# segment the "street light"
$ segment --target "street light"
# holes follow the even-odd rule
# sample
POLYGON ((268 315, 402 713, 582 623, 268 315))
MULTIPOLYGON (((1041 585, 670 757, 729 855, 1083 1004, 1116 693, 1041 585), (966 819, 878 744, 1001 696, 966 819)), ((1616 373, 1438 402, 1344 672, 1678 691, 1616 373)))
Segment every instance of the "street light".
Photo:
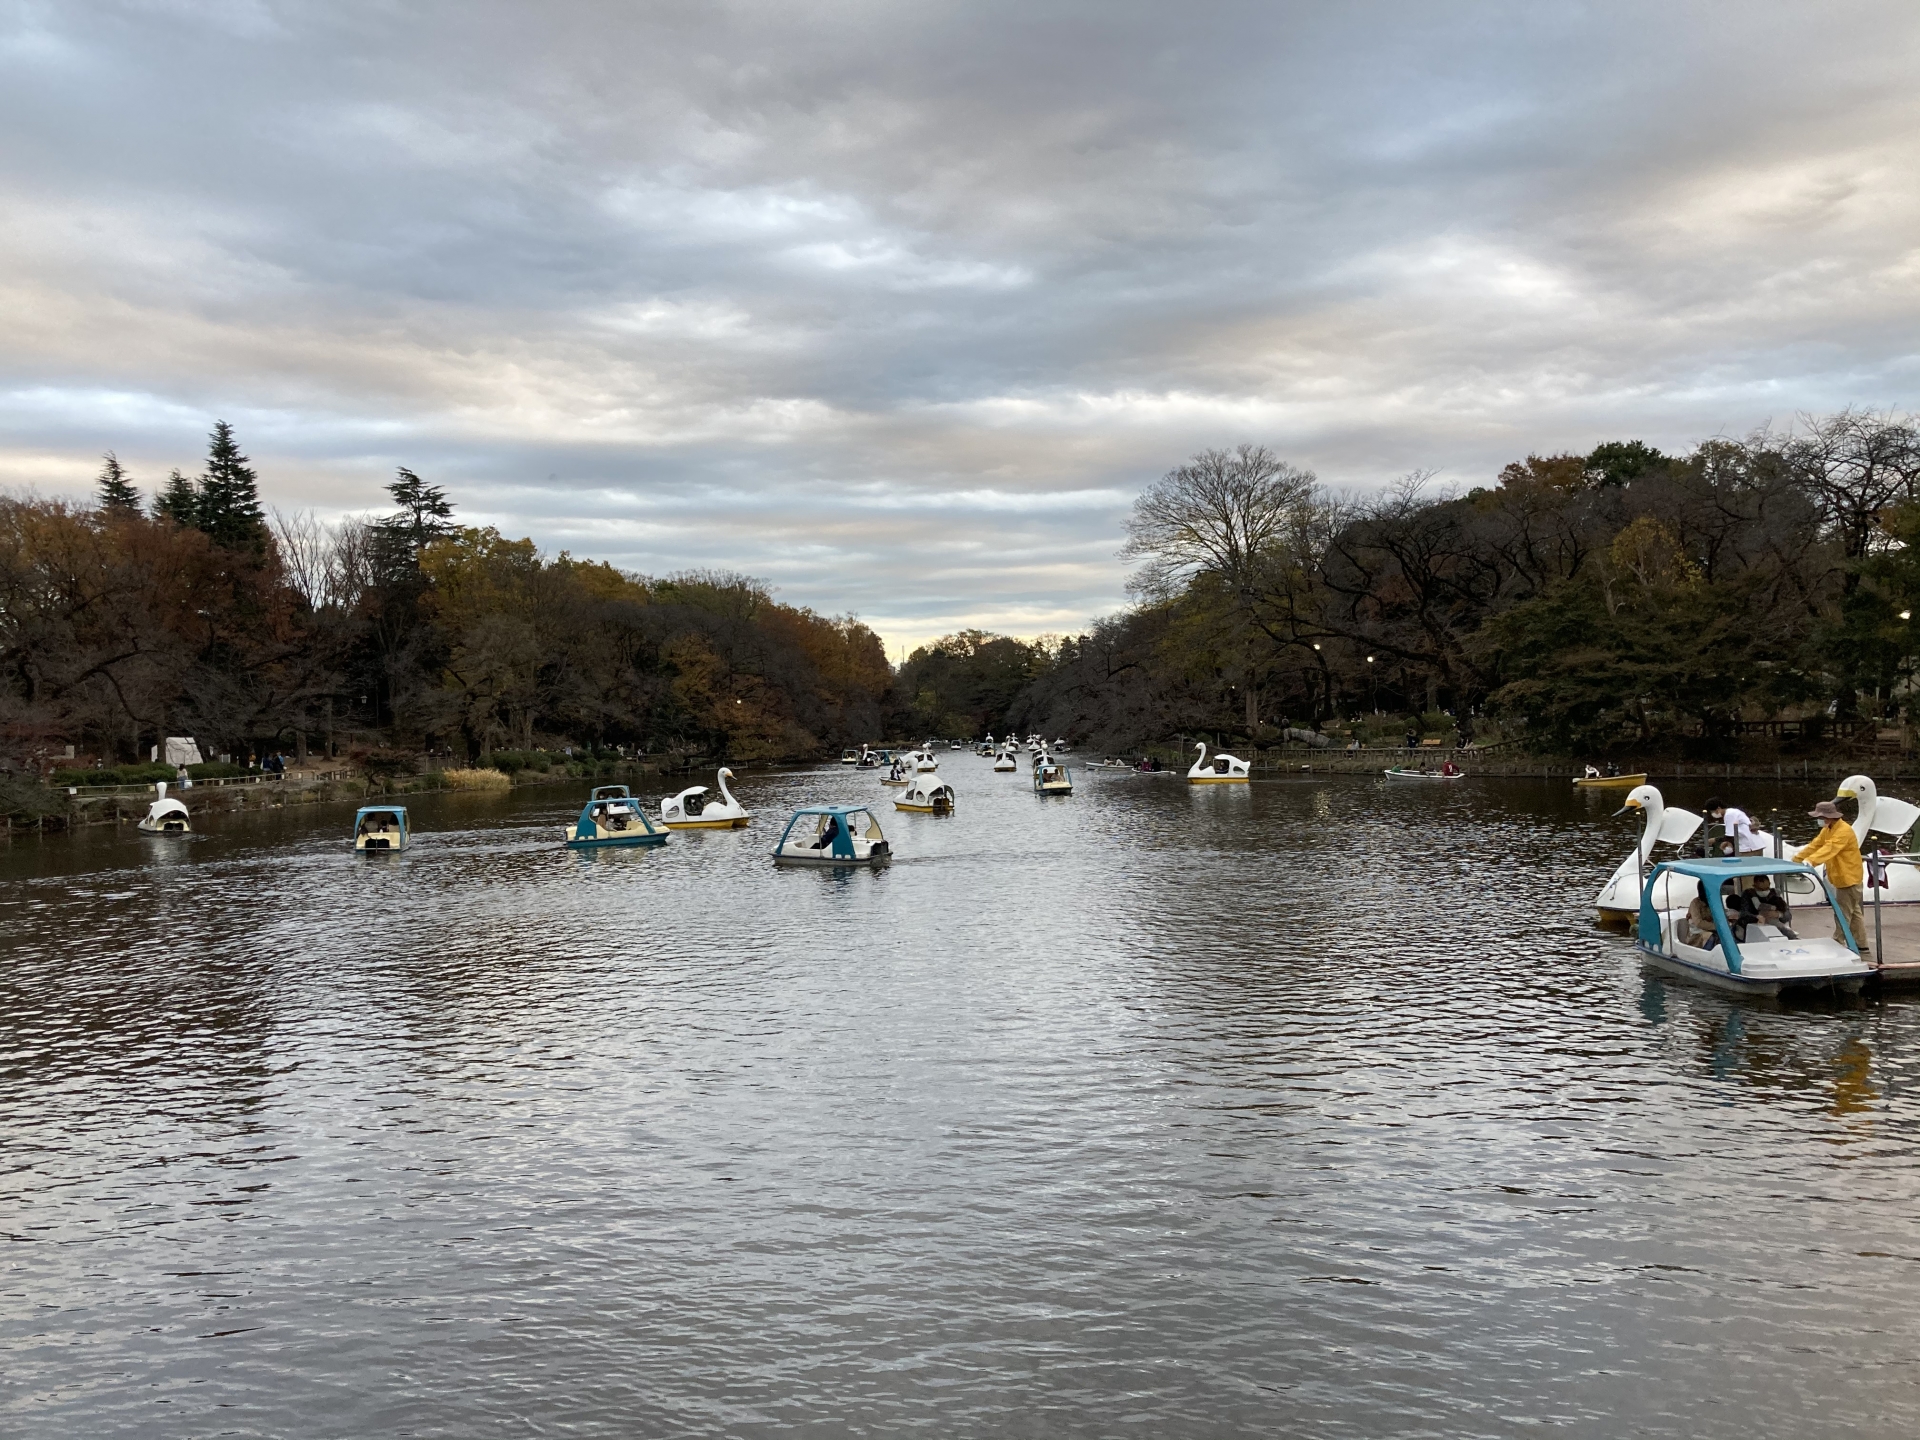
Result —
POLYGON ((1903 621, 1907 621, 1911 619, 1913 612, 1909 609, 1900 611, 1898 617, 1903 621))

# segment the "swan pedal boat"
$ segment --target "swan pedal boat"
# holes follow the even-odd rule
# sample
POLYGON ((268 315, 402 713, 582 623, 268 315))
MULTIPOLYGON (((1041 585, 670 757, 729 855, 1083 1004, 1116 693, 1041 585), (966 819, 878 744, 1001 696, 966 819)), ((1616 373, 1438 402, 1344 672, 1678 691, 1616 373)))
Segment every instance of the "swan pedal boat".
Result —
POLYGON ((1643 890, 1634 943, 1646 963, 1671 975, 1728 991, 1774 996, 1785 990, 1822 990, 1857 991, 1876 972, 1858 953, 1859 937, 1853 937, 1843 915, 1838 915, 1845 945, 1825 935, 1809 934, 1806 921, 1798 938, 1789 938, 1777 925, 1750 923, 1745 944, 1736 942, 1721 900, 1721 882, 1765 874, 1781 882, 1812 879, 1832 905, 1832 890, 1812 866, 1764 857, 1665 861, 1656 865, 1643 890), (1670 875, 1684 877, 1706 898, 1719 943, 1711 949, 1695 946, 1681 937, 1690 933, 1686 908, 1657 907, 1656 894, 1681 887, 1662 884, 1670 875))
POLYGON ((407 809, 403 806, 382 805, 362 807, 356 813, 354 836, 354 849, 359 854, 396 852, 407 848, 410 840, 407 809))
POLYGON ((1216 753, 1210 763, 1207 757, 1207 748, 1204 742, 1197 742, 1195 748, 1200 754, 1185 776, 1189 784, 1247 784, 1250 779, 1250 762, 1224 752, 1216 753))
POLYGON ((1636 773, 1611 776, 1585 776, 1576 778, 1571 782, 1575 788, 1598 789, 1625 788, 1630 789, 1645 784, 1648 778, 1647 772, 1634 772, 1636 773))
POLYGON ((158 798, 151 805, 147 814, 137 824, 137 829, 145 833, 159 835, 183 835, 191 833, 190 816, 186 806, 178 799, 170 799, 167 795, 167 782, 161 781, 155 785, 158 798))
POLYGON ((772 854, 776 862, 843 866, 886 862, 892 852, 875 817, 863 806, 822 805, 796 809, 772 854))
POLYGON ((730 792, 727 781, 734 777, 730 768, 722 767, 717 772, 717 783, 722 799, 710 802, 704 800, 710 789, 704 785, 690 787, 673 796, 662 797, 660 823, 670 830, 691 829, 729 829, 747 827, 752 817, 730 792))
POLYGON ((1010 747, 1000 751, 996 757, 992 767, 995 772, 1011 772, 1017 770, 1017 763, 1014 757, 1014 750, 1010 747))
POLYGON ((941 781, 937 775, 928 774, 915 776, 895 799, 895 809, 906 812, 936 814, 951 814, 954 810, 954 792, 952 786, 941 781))
MULTIPOLYGON (((626 846, 661 845, 671 837, 665 828, 654 823, 630 795, 602 795, 598 789, 584 807, 575 823, 565 828, 565 845, 573 849, 591 849, 626 846)), ((618 789, 624 791, 626 787, 601 787, 601 790, 618 789)))
POLYGON ((1447 774, 1435 771, 1411 770, 1397 767, 1386 769, 1383 773, 1386 777, 1400 779, 1443 781, 1455 781, 1467 778, 1464 771, 1447 774))

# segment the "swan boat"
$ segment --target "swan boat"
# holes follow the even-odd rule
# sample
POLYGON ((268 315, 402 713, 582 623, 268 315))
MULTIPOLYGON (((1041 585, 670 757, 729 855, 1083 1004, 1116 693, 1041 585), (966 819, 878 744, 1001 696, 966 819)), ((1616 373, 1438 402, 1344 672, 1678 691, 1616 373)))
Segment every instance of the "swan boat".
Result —
POLYGON ((387 853, 406 849, 410 840, 407 809, 403 806, 382 805, 362 807, 355 813, 354 848, 357 853, 387 853))
POLYGON ((727 782, 734 774, 729 768, 721 767, 716 777, 721 799, 714 801, 705 800, 710 788, 704 785, 690 787, 661 801, 660 823, 670 830, 687 829, 728 829, 745 827, 751 822, 751 816, 730 792, 727 782))
POLYGON ((929 773, 937 770, 939 761, 929 745, 909 754, 909 759, 917 773, 929 773))
POLYGON ((631 795, 589 799, 575 823, 565 829, 565 843, 568 848, 581 849, 665 844, 670 834, 663 826, 655 824, 631 795))
POLYGON ((1207 757, 1207 748, 1204 742, 1197 742, 1198 757, 1187 773, 1188 784, 1249 784, 1250 766, 1248 761, 1224 752, 1215 754, 1210 763, 1207 757))
POLYGON ((895 798, 895 810, 919 813, 952 814, 954 809, 954 792, 952 786, 941 781, 937 775, 917 775, 895 798))
MULTIPOLYGON (((1657 786, 1643 785, 1627 796, 1619 814, 1638 809, 1644 816, 1643 831, 1635 850, 1622 861, 1594 900, 1600 919, 1629 923, 1640 911, 1642 882, 1656 845, 1684 845, 1703 824, 1701 817, 1683 809, 1667 807, 1657 786)), ((1666 877, 1654 903, 1660 910, 1690 905, 1698 886, 1691 876, 1666 877)))
POLYGON ((865 807, 828 805, 796 809, 772 854, 776 862, 828 865, 852 865, 884 862, 892 853, 876 819, 865 807))
POLYGON ((143 833, 163 835, 183 835, 191 832, 190 817, 186 806, 180 800, 167 798, 167 782, 161 781, 155 785, 158 798, 152 803, 146 816, 138 822, 137 829, 143 833))
POLYGON ((1000 750, 996 756, 992 767, 995 772, 1011 772, 1017 770, 1017 763, 1014 757, 1014 750, 1010 746, 1000 750))
POLYGON ((1073 794, 1072 777, 1067 766, 1056 761, 1049 755, 1044 755, 1036 762, 1033 773, 1033 788, 1037 795, 1069 795, 1073 794))
POLYGON ((1831 906, 1832 890, 1814 868, 1772 857, 1752 857, 1662 861, 1648 878, 1638 911, 1635 945, 1646 963, 1667 973, 1721 989, 1767 996, 1794 989, 1857 991, 1874 972, 1858 952, 1860 937, 1853 937, 1843 914, 1838 917, 1845 944, 1828 937, 1803 934, 1796 939, 1774 924, 1749 923, 1745 942, 1737 941, 1722 904, 1722 883, 1762 874, 1773 876, 1790 893, 1817 885, 1831 906), (1686 889, 1705 896, 1718 944, 1694 946, 1686 908, 1658 905, 1656 896, 1686 889))
MULTIPOLYGON (((1875 781, 1864 775, 1853 775, 1842 781, 1836 791, 1836 798, 1850 798, 1856 800, 1857 810, 1852 826, 1862 850, 1866 851, 1882 843, 1868 838, 1878 834, 1893 842, 1909 834, 1920 820, 1920 807, 1898 799, 1879 796, 1875 781)), ((1887 905, 1920 904, 1920 870, 1909 864, 1896 864, 1888 867, 1887 884, 1879 893, 1879 902, 1887 905)))

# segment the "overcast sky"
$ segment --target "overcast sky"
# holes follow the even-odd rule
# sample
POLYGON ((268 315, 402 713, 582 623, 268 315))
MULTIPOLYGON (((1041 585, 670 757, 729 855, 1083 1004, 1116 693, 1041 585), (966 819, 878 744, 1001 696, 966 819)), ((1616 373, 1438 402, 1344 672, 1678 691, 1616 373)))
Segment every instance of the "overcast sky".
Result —
POLYGON ((652 574, 713 565, 766 577, 787 601, 865 617, 896 647, 969 624, 1024 634, 1074 628, 1124 602, 1120 523, 1135 492, 1198 447, 1258 440, 1340 488, 1374 488, 1417 466, 1465 486, 1514 458, 1636 436, 1668 448, 1846 405, 1910 407, 1920 387, 1920 7, 1909 3, 1327 3, 624 3, 389 0, 0 0, 0 484, 79 495, 112 447, 144 487, 200 460, 213 418, 233 421, 274 505, 334 515, 373 508, 400 463, 447 487, 466 519, 652 574))

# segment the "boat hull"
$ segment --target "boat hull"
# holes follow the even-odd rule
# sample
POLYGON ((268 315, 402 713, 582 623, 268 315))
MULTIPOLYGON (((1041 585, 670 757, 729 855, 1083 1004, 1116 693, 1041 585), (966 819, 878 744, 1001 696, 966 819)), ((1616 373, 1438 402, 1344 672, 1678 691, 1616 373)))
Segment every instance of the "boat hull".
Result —
POLYGON ((151 835, 163 836, 176 835, 183 836, 191 833, 190 828, 187 824, 178 822, 151 825, 143 820, 136 826, 140 832, 151 835))
POLYGON ((1189 784, 1196 785, 1214 785, 1237 784, 1244 785, 1249 783, 1249 777, 1244 775, 1225 775, 1197 776, 1189 775, 1187 779, 1189 784))
POLYGON ((1382 773, 1388 778, 1405 780, 1440 781, 1457 781, 1466 778, 1464 772, 1458 774, 1448 775, 1432 772, 1408 771, 1396 769, 1387 769, 1382 773))
POLYGON ((617 835, 582 838, 569 837, 565 842, 566 848, 579 850, 664 845, 669 837, 663 833, 633 835, 617 835))
POLYGON ((1575 778, 1572 783, 1575 788, 1598 789, 1625 788, 1631 789, 1647 782, 1647 774, 1642 772, 1629 775, 1584 778, 1575 778))
POLYGON ((1811 992, 1828 991, 1851 994, 1859 992, 1871 973, 1752 977, 1697 963, 1676 954, 1669 954, 1640 942, 1635 943, 1643 964, 1674 977, 1732 993, 1762 996, 1776 996, 1784 992, 1811 992))
POLYGON ((750 817, 741 816, 715 819, 666 820, 655 822, 663 825, 670 830, 690 830, 701 829, 716 830, 746 827, 750 822, 750 817))

